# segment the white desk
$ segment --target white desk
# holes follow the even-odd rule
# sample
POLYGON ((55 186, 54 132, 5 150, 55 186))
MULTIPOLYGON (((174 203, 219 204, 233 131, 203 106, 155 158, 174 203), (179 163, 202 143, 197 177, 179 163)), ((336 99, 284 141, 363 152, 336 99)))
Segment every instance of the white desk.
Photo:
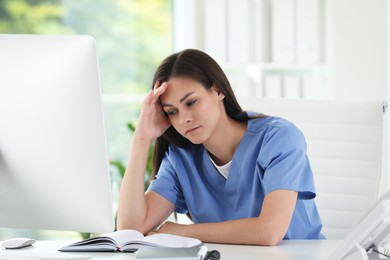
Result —
MULTIPOLYGON (((221 254, 221 260, 239 260, 262 259, 282 260, 286 259, 293 260, 314 260, 328 259, 330 255, 337 247, 341 242, 341 240, 291 240, 289 241, 282 241, 279 245, 274 247, 254 246, 231 245, 219 244, 206 244, 209 250, 218 250, 221 254)), ((32 256, 38 254, 61 254, 57 250, 62 246, 70 244, 75 241, 38 241, 31 247, 15 250, 10 250, 0 249, 0 256, 9 255, 19 255, 32 256)), ((81 253, 66 253, 66 255, 72 254, 79 255, 88 255, 94 257, 91 259, 104 259, 127 260, 136 259, 133 253, 81 253)))

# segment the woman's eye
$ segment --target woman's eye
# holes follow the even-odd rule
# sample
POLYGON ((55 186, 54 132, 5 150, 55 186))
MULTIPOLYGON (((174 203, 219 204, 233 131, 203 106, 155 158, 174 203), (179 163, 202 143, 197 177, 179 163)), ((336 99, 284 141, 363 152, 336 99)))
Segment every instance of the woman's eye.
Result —
POLYGON ((165 113, 169 116, 175 115, 177 111, 175 110, 171 110, 169 111, 168 111, 165 113))
POLYGON ((187 106, 191 106, 195 103, 196 103, 197 100, 195 99, 193 100, 189 100, 191 101, 187 102, 187 106))

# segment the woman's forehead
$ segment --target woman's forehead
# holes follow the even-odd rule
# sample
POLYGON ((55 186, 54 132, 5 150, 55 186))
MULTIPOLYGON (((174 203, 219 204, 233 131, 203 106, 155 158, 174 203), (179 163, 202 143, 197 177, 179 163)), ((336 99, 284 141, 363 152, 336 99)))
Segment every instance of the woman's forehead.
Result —
POLYGON ((206 90, 202 84, 190 78, 177 77, 173 77, 175 78, 172 78, 167 81, 168 85, 167 90, 163 93, 161 97, 161 101, 164 103, 171 103, 180 101, 183 97, 189 93, 199 93, 206 92, 206 90))

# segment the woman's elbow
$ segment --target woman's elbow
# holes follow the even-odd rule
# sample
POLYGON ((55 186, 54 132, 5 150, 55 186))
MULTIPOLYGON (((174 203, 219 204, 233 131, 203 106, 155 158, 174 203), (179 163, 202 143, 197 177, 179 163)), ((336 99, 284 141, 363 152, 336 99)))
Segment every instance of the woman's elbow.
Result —
POLYGON ((256 238, 255 244, 261 246, 275 246, 279 244, 283 239, 285 235, 286 232, 281 231, 283 230, 278 230, 277 228, 273 229, 272 228, 270 229, 262 230, 261 235, 256 237, 255 240, 256 238))
POLYGON ((129 221, 125 222, 122 222, 118 221, 116 226, 117 230, 123 230, 128 229, 135 230, 143 234, 143 235, 147 235, 148 233, 152 231, 153 228, 148 227, 151 226, 144 223, 133 223, 129 221))
POLYGON ((118 230, 132 229, 136 229, 132 226, 127 224, 128 223, 118 221, 116 225, 116 230, 120 231, 118 230))
POLYGON ((120 231, 118 230, 131 229, 129 228, 121 222, 117 222, 116 229, 116 230, 120 231))
POLYGON ((141 227, 143 226, 141 225, 136 225, 130 221, 121 221, 118 217, 116 228, 118 230, 122 230, 129 229, 136 230, 143 233, 142 231, 143 231, 141 227))
POLYGON ((258 245, 265 246, 275 246, 279 244, 283 239, 284 238, 278 235, 271 235, 269 236, 260 242, 260 240, 258 244, 258 245))

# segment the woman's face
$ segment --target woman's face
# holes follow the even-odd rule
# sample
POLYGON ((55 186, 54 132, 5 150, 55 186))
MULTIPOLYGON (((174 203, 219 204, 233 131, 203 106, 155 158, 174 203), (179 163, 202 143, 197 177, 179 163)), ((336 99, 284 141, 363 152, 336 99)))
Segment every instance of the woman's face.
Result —
POLYGON ((168 86, 166 90, 161 96, 161 101, 163 109, 167 115, 173 127, 183 136, 193 143, 198 144, 206 143, 213 135, 225 113, 226 114, 223 103, 224 96, 213 87, 212 89, 208 90, 200 83, 189 78, 183 77, 173 77, 167 82, 168 86))

